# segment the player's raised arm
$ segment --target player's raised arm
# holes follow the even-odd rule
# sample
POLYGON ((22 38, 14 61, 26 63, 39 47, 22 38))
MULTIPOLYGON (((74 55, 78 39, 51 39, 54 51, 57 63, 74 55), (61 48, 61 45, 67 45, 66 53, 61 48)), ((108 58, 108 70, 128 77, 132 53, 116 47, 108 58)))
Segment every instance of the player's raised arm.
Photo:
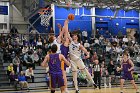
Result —
POLYGON ((80 45, 80 49, 86 54, 85 59, 89 58, 90 56, 90 54, 87 50, 83 45, 80 45))
POLYGON ((47 63, 49 60, 49 55, 45 55, 47 56, 45 57, 43 62, 41 64, 42 67, 47 67, 47 63))
MULTIPOLYGON (((60 26, 58 26, 60 32, 58 37, 57 38, 57 42, 60 43, 61 43, 63 34, 64 34, 64 28, 63 28, 60 26)), ((59 25, 60 25, 60 24, 59 23, 59 25)))

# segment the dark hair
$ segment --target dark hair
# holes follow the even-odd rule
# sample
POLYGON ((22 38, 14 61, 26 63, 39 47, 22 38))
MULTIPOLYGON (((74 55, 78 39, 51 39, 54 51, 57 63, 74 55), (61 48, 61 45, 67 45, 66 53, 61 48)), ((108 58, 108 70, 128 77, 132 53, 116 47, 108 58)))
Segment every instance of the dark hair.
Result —
POLYGON ((51 49, 52 53, 56 53, 57 49, 57 45, 55 44, 54 43, 51 47, 51 49))
POLYGON ((78 43, 79 42, 81 41, 81 37, 77 32, 73 32, 72 34, 71 32, 71 38, 73 35, 77 35, 78 39, 78 43))

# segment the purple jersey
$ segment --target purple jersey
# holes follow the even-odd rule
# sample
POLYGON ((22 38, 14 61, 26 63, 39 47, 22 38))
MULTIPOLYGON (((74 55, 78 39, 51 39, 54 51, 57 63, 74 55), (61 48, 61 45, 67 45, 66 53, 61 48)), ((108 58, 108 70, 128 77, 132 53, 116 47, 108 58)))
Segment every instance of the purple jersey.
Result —
POLYGON ((122 64, 123 69, 122 72, 123 72, 122 76, 122 80, 123 79, 127 80, 125 79, 132 80, 133 80, 133 77, 131 72, 133 71, 129 71, 127 70, 131 68, 130 62, 129 64, 129 59, 125 62, 124 60, 122 64))
POLYGON ((48 62, 49 68, 49 72, 55 74, 57 74, 62 73, 61 66, 61 62, 59 58, 59 54, 51 54, 49 55, 50 57, 50 61, 48 62))
MULTIPOLYGON (((62 44, 60 48, 61 52, 61 55, 62 53, 67 60, 68 57, 69 47, 64 46, 64 44, 62 44)), ((61 65, 62 70, 66 70, 67 65, 63 62, 61 65)))
POLYGON ((62 53, 67 60, 68 57, 69 47, 67 47, 62 44, 60 48, 61 52, 61 55, 62 53))
POLYGON ((122 64, 123 70, 124 73, 130 72, 127 70, 131 68, 131 65, 129 63, 129 59, 125 62, 124 60, 122 64))

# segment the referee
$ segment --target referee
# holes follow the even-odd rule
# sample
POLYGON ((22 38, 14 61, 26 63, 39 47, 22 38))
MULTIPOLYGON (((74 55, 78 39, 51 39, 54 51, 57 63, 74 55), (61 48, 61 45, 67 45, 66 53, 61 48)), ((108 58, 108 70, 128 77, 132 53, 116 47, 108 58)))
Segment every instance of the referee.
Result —
POLYGON ((95 62, 95 65, 93 67, 94 81, 97 86, 97 81, 98 83, 99 89, 101 89, 101 65, 100 67, 99 62, 97 58, 94 62, 95 62))

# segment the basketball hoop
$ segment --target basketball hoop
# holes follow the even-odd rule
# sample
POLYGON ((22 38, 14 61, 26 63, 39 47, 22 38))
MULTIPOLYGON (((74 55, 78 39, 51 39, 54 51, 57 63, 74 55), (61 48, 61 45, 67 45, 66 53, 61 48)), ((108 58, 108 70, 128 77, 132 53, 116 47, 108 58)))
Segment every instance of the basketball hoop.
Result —
POLYGON ((52 9, 48 8, 42 8, 40 12, 39 12, 41 20, 40 24, 43 26, 49 27, 47 26, 51 25, 49 23, 52 16, 51 11, 52 13, 52 9))

